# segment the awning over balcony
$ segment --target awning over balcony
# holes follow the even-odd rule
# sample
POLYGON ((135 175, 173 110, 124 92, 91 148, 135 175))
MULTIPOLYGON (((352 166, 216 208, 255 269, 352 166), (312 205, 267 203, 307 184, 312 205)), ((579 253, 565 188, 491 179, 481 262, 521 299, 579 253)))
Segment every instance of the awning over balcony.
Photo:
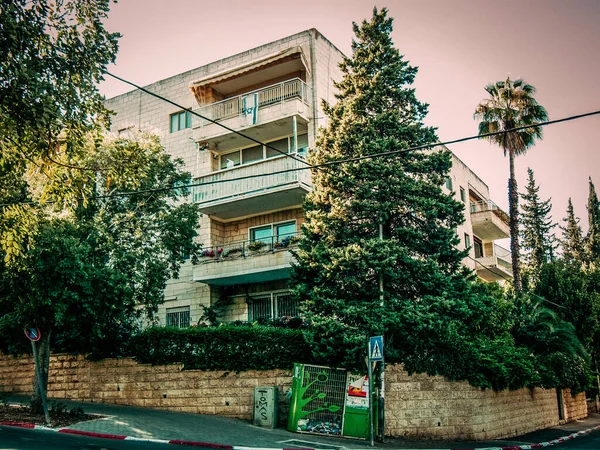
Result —
POLYGON ((309 71, 309 66, 300 47, 296 46, 243 64, 205 77, 191 83, 190 88, 196 97, 200 104, 204 104, 205 92, 207 88, 211 88, 217 91, 221 94, 226 95, 238 91, 244 87, 256 85, 265 80, 277 78, 292 73, 300 71, 309 71))

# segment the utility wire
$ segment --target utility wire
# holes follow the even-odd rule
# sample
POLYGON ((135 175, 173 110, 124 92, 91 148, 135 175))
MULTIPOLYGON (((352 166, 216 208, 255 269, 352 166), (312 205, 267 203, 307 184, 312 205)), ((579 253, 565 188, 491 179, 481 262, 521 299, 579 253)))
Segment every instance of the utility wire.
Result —
MULTIPOLYGON (((315 165, 310 165, 301 158, 293 158, 307 164, 306 166, 258 174, 249 175, 226 179, 207 181, 180 186, 169 186, 161 188, 124 192, 88 197, 87 200, 99 199, 116 198, 142 194, 149 194, 169 191, 238 181, 255 178, 271 176, 305 170, 336 166, 351 162, 355 162, 370 159, 392 156, 413 151, 424 150, 440 146, 447 146, 458 143, 500 135, 531 128, 540 127, 597 115, 600 115, 600 110, 566 117, 559 119, 538 123, 480 135, 476 135, 447 141, 428 144, 390 151, 371 154, 353 158, 342 159, 321 164, 315 165)), ((7 204, 0 204, 0 207, 4 207, 19 204, 34 204, 37 202, 32 201, 7 204)), ((292 155, 278 151, 286 156, 292 157, 292 155)), ((179 105, 174 102, 167 100, 171 103, 179 107, 179 105)), ((45 204, 52 204, 56 202, 50 201, 45 204)), ((249 138, 259 143, 260 141, 249 138)))
POLYGON ((236 134, 257 144, 262 145, 281 154, 289 157, 295 160, 312 167, 308 162, 301 158, 296 157, 291 154, 282 151, 276 148, 251 137, 227 126, 217 121, 204 116, 190 108, 187 108, 165 97, 148 90, 131 82, 109 72, 106 72, 106 74, 122 82, 132 86, 141 91, 166 102, 194 115, 211 123, 215 124, 232 133, 236 134))

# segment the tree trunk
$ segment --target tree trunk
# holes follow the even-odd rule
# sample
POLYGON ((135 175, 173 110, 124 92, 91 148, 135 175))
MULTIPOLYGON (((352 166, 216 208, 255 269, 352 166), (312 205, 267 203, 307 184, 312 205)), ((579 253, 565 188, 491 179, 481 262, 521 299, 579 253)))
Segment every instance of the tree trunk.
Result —
MULTIPOLYGON (((51 331, 42 331, 40 340, 36 342, 39 363, 43 389, 47 393, 48 378, 50 351, 50 344, 51 331)), ((44 414, 43 406, 39 381, 36 373, 33 383, 33 391, 31 399, 31 405, 33 412, 40 414, 44 414)))
POLYGON ((509 201, 509 209, 510 221, 509 221, 511 245, 511 254, 513 277, 513 286, 516 293, 522 292, 522 287, 519 260, 520 249, 519 242, 518 213, 518 195, 517 182, 515 176, 514 162, 515 156, 514 151, 509 150, 510 174, 508 187, 509 201))

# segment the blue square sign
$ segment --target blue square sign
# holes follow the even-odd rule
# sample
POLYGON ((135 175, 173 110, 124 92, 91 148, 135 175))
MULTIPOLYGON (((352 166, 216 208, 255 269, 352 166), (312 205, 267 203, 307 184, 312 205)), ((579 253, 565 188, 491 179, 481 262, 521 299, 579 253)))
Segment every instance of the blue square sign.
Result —
POLYGON ((383 336, 376 336, 370 337, 369 348, 369 361, 383 361, 383 336))

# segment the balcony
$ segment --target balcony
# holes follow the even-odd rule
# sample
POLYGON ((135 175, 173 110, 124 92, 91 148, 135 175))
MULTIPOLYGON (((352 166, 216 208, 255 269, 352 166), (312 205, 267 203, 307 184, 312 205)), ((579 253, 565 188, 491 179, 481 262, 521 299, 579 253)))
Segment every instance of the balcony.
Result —
POLYGON ((253 163, 219 171, 195 179, 193 184, 202 184, 193 188, 192 193, 194 202, 198 204, 200 211, 224 222, 250 216, 301 205, 307 192, 311 190, 310 173, 307 165, 298 160, 285 156, 279 156, 253 163))
POLYGON ((494 240, 506 238, 510 236, 509 221, 509 216, 490 200, 483 200, 485 201, 472 202, 470 207, 472 228, 474 234, 482 240, 494 240))
POLYGON ((294 117, 298 133, 306 131, 310 116, 312 95, 310 87, 300 79, 296 78, 218 102, 207 105, 195 110, 199 114, 218 123, 202 119, 193 128, 194 140, 208 146, 213 151, 222 152, 248 145, 251 141, 234 133, 230 130, 238 131, 261 142, 272 140, 282 135, 294 133, 294 117))
POLYGON ((512 280, 513 275, 512 270, 511 255, 510 251, 498 245, 494 244, 493 250, 494 254, 490 256, 485 256, 477 258, 476 271, 478 276, 484 280, 490 282, 495 281, 512 280))
POLYGON ((208 247, 203 252, 200 262, 194 269, 193 280, 215 286, 224 286, 272 281, 288 278, 292 262, 294 258, 288 249, 296 247, 301 238, 299 232, 278 237, 263 238, 259 240, 234 242, 219 246, 208 247))

